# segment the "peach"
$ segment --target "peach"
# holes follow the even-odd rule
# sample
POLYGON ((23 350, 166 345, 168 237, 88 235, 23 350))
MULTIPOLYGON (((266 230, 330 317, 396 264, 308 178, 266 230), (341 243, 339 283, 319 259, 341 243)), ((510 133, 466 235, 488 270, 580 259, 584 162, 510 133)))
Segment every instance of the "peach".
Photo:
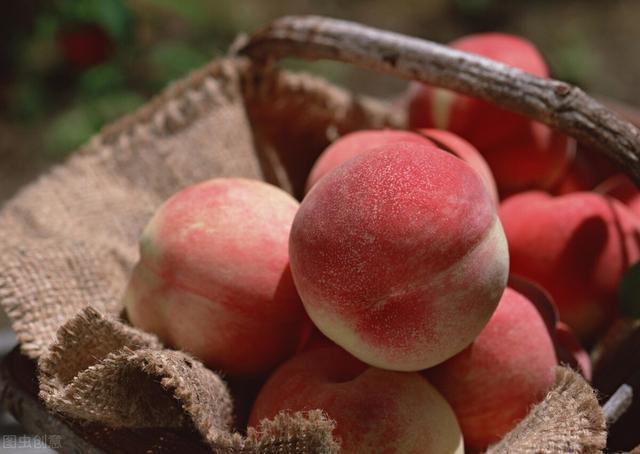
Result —
POLYGON ((562 195, 574 192, 580 192, 593 190, 597 185, 618 172, 618 171, 611 161, 604 157, 599 153, 579 144, 575 157, 569 165, 562 176, 553 186, 550 191, 555 195, 562 195))
POLYGON ((267 372, 293 353, 299 340, 304 318, 304 311, 291 277, 288 256, 288 239, 291 225, 298 207, 297 201, 280 189, 256 180, 222 178, 208 181, 186 188, 172 197, 159 208, 143 232, 140 242, 140 259, 133 272, 124 300, 128 316, 133 325, 158 335, 167 345, 190 352, 212 368, 221 369, 233 375, 251 376, 267 372))
POLYGON ((636 216, 640 216, 640 191, 636 185, 625 175, 621 174, 617 174, 607 179, 595 188, 594 192, 615 198, 625 204, 636 216))
MULTIPOLYGON (((530 120, 522 116, 512 113, 481 100, 455 93, 445 89, 427 86, 413 86, 409 106, 409 127, 414 128, 435 128, 449 130, 467 139, 482 152, 512 137, 515 131, 521 131, 529 126, 530 120)), ((533 44, 522 38, 512 35, 496 33, 473 34, 459 39, 448 44, 454 49, 479 55, 513 67, 539 77, 548 77, 549 73, 544 59, 533 44)))
POLYGON ((612 321, 617 311, 617 290, 625 270, 640 257, 639 246, 640 223, 628 209, 616 200, 593 193, 578 192, 556 197, 536 190, 515 195, 503 201, 499 213, 508 241, 512 272, 536 282, 549 292, 558 307, 560 319, 569 325, 584 342, 590 341, 612 321))
POLYGON ((457 421, 449 405, 427 380, 418 373, 405 373, 382 370, 367 366, 338 347, 321 347, 295 356, 276 370, 259 392, 250 416, 249 425, 256 427, 263 418, 272 418, 281 412, 292 412, 322 409, 337 423, 333 434, 341 446, 341 453, 434 453, 443 454, 464 452, 462 438, 457 421))
POLYGON ((465 140, 455 134, 448 131, 435 129, 421 129, 417 131, 427 138, 437 146, 442 149, 453 154, 469 164, 479 175, 482 179, 491 195, 494 201, 498 206, 499 200, 496 184, 488 164, 475 147, 465 140))
POLYGON ((394 142, 403 141, 426 143, 432 142, 418 134, 412 132, 399 130, 386 130, 365 130, 353 132, 340 137, 321 153, 311 170, 307 180, 305 193, 307 192, 325 175, 339 165, 348 160, 360 154, 373 148, 394 142))
POLYGON ((381 368, 406 371, 421 370, 443 361, 466 347, 487 323, 506 284, 508 265, 507 244, 490 195, 477 173, 460 159, 434 146, 419 143, 397 142, 362 154, 344 163, 325 176, 305 197, 293 222, 290 239, 290 259, 293 278, 309 316, 324 335, 364 362, 381 368))
POLYGON ((548 331, 553 341, 559 362, 578 371, 587 379, 591 381, 591 366, 590 359, 574 332, 569 326, 558 320, 558 310, 549 293, 537 284, 514 274, 510 274, 508 284, 509 287, 519 293, 526 298, 535 306, 546 325, 548 331))
POLYGON ((429 381, 439 390, 452 407, 460 424, 466 447, 472 451, 482 451, 490 444, 498 441, 516 425, 528 412, 530 407, 541 400, 553 384, 557 361, 553 343, 545 322, 534 305, 527 298, 507 287, 500 301, 497 309, 484 329, 471 345, 457 355, 441 364, 424 372, 429 381))
MULTIPOLYGON (((571 328, 566 324, 559 321, 556 325, 556 333, 555 331, 556 344, 560 348, 556 349, 561 351, 561 355, 565 357, 568 364, 576 368, 587 380, 591 380, 592 376, 592 370, 590 357, 571 328)), ((564 359, 561 357, 561 361, 564 359)))
MULTIPOLYGON (((474 145, 486 159, 493 173, 500 192, 506 194, 535 187, 547 188, 559 178, 573 157, 575 141, 543 125, 480 100, 435 87, 415 85, 410 89, 408 111, 410 128, 435 128, 448 130, 459 135, 474 145)), ((449 44, 455 49, 476 54, 505 64, 539 77, 548 77, 548 70, 543 58, 533 44, 517 36, 495 33, 486 33, 466 36, 449 44)))

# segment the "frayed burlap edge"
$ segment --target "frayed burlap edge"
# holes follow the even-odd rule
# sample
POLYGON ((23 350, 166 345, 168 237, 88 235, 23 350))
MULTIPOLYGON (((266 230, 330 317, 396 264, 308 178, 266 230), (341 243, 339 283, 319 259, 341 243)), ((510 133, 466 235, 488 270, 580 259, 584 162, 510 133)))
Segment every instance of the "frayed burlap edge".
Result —
POLYGON ((227 387, 218 375, 203 366, 200 362, 183 352, 163 349, 156 338, 126 325, 89 307, 85 309, 58 330, 56 341, 47 354, 40 358, 40 397, 50 410, 76 420, 102 423, 112 427, 131 427, 195 428, 213 449, 220 452, 301 453, 337 453, 336 443, 332 438, 333 422, 319 411, 289 415, 283 414, 271 421, 264 421, 258 429, 249 429, 246 437, 232 433, 232 401, 227 387))
POLYGON ((555 385, 542 402, 533 407, 525 419, 499 442, 488 450, 487 454, 533 453, 548 454, 562 453, 581 454, 593 454, 602 452, 606 444, 606 423, 594 390, 576 371, 563 367, 557 367, 555 385))

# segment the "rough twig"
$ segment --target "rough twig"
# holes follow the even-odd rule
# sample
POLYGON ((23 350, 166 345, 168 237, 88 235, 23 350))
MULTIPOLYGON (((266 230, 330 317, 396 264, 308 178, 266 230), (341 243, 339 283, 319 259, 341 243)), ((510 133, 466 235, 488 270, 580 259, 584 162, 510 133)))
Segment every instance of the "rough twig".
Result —
POLYGON ((626 172, 640 185, 640 131, 634 126, 618 117, 605 107, 576 87, 561 81, 536 77, 500 63, 427 41, 377 29, 346 21, 314 16, 288 16, 277 20, 251 37, 237 52, 257 60, 268 60, 289 57, 308 59, 329 59, 347 62, 363 67, 449 89, 485 100, 506 109, 535 119, 574 137, 583 143, 591 145, 619 163, 626 172))

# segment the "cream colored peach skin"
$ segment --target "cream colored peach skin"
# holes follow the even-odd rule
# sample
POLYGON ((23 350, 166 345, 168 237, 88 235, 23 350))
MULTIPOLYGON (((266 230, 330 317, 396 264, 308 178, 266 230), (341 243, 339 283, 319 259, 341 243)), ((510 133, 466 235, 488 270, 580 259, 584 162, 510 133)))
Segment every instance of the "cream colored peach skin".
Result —
POLYGON ((265 373, 283 361, 295 351, 301 333, 304 311, 291 278, 288 257, 288 236, 298 203, 282 190, 260 181, 228 178, 211 180, 188 188, 173 196, 157 212, 141 236, 141 258, 134 270, 124 300, 128 316, 133 325, 158 335, 166 344, 192 353, 210 367, 235 375, 253 375, 265 373))
POLYGON ((405 373, 381 370, 366 365, 337 347, 321 347, 303 353, 286 362, 271 376, 258 395, 250 417, 249 425, 256 427, 263 418, 271 418, 283 411, 291 412, 323 409, 336 423, 334 435, 341 445, 341 452, 345 454, 377 453, 428 454, 464 453, 462 438, 457 421, 448 403, 425 378, 418 373, 405 373))

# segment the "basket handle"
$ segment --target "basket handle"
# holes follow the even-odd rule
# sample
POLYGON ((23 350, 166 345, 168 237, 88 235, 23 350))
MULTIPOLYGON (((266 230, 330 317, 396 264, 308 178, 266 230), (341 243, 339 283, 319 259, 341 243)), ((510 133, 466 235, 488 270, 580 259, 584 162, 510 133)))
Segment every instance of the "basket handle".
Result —
POLYGON ((622 119, 578 88, 567 83, 552 79, 536 77, 515 68, 481 57, 428 41, 369 27, 352 22, 317 16, 284 16, 252 35, 235 51, 257 62, 290 57, 296 57, 309 60, 328 59, 345 62, 405 79, 418 81, 475 97, 546 124, 595 148, 620 164, 625 172, 640 186, 640 130, 622 119))

